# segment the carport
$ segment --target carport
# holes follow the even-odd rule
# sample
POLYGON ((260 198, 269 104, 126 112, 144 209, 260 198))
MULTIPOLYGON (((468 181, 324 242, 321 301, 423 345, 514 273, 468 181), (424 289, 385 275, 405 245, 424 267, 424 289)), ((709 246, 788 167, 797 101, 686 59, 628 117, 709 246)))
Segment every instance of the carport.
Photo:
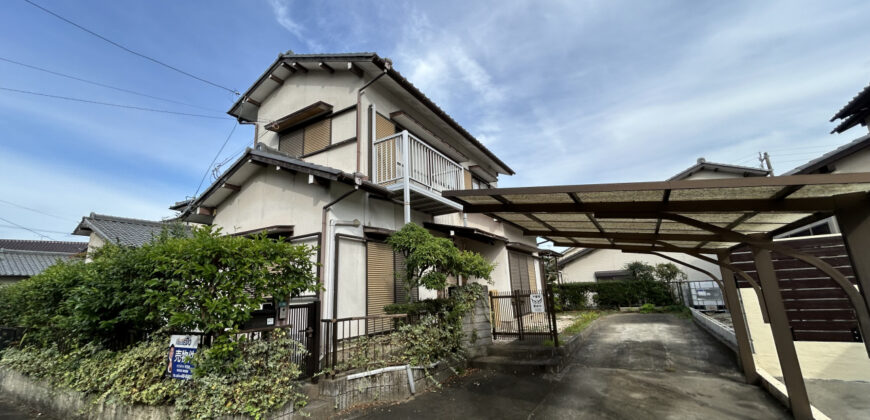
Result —
POLYGON ((851 319, 831 319, 825 328, 848 328, 848 338, 862 342, 870 355, 866 337, 870 336, 870 299, 866 292, 870 286, 870 258, 866 258, 870 243, 870 173, 851 173, 750 178, 581 185, 446 191, 442 194, 463 205, 465 212, 486 214, 521 229, 524 234, 545 237, 559 246, 614 249, 637 253, 683 253, 717 264, 721 270, 721 284, 732 319, 739 349, 739 359, 747 382, 756 383, 758 379, 746 324, 741 310, 735 273, 755 290, 771 328, 793 415, 799 419, 812 419, 812 413, 794 343, 795 337, 785 307, 771 257, 772 252, 792 257, 814 266, 832 278, 846 295, 842 300, 853 311, 851 319), (775 235, 836 214, 855 274, 856 284, 818 257, 797 251, 772 240, 775 235), (742 246, 750 247, 758 276, 751 276, 729 263, 730 250, 742 246))

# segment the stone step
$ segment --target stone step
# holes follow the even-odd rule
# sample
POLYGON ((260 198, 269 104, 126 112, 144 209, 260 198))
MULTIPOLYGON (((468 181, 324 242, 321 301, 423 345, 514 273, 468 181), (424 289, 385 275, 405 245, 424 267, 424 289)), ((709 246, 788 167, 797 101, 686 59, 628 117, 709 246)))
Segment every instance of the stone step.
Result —
POLYGON ((493 356, 503 356, 521 360, 544 359, 558 356, 559 352, 555 347, 539 345, 496 344, 487 347, 487 354, 493 356))
POLYGON ((470 360, 470 366, 475 368, 499 371, 500 372, 516 374, 531 374, 554 373, 558 372, 561 368, 561 358, 557 357, 527 360, 529 359, 519 360, 514 358, 503 356, 485 356, 476 358, 470 360))

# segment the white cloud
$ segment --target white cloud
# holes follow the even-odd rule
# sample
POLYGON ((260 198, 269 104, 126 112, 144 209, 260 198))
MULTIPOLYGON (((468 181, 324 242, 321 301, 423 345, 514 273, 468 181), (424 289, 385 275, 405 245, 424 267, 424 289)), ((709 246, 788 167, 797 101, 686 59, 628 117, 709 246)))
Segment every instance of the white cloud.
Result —
POLYGON ((274 12, 276 21, 283 27, 299 39, 303 39, 303 27, 290 17, 289 4, 288 0, 268 0, 274 12))

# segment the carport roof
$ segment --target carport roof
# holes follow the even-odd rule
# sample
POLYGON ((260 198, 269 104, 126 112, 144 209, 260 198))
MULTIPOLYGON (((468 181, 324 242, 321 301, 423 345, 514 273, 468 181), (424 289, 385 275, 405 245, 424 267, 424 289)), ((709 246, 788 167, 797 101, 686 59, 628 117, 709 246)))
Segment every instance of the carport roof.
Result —
POLYGON ((740 244, 748 235, 770 237, 775 234, 830 215, 839 207, 867 198, 870 187, 870 173, 849 173, 724 179, 580 185, 445 191, 443 195, 463 204, 465 212, 485 213, 518 227, 524 234, 545 237, 560 246, 595 248, 612 248, 634 251, 718 252, 740 244))

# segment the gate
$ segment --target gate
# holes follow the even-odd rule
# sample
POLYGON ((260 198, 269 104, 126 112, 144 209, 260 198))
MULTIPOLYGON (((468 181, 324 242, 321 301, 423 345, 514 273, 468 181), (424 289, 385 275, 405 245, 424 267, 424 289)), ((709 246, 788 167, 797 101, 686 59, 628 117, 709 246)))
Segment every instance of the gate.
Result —
POLYGON ((509 292, 490 292, 492 316, 492 336, 494 340, 516 340, 541 342, 551 339, 555 346, 559 346, 555 317, 552 292, 548 289, 542 292, 535 292, 527 290, 516 290, 509 292))
POLYGON ((294 362, 300 367, 304 377, 312 377, 319 369, 320 351, 320 323, 319 318, 320 308, 319 301, 314 301, 303 304, 291 304, 285 308, 280 308, 287 310, 286 321, 290 326, 290 333, 292 338, 303 345, 307 352, 295 352, 292 357, 294 362))

